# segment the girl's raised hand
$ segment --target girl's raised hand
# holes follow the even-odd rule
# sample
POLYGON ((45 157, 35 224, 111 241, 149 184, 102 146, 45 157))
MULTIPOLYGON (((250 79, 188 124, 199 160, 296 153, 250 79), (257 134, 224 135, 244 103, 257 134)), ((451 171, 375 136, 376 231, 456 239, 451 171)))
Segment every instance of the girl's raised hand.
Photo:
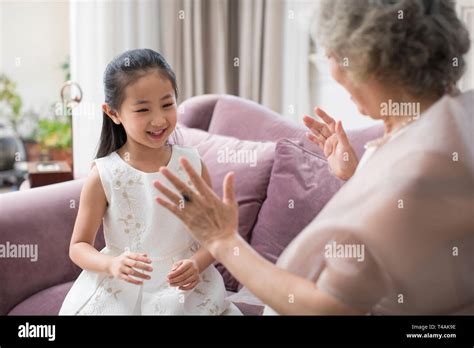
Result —
POLYGON ((321 123, 306 114, 303 119, 305 124, 312 132, 307 134, 307 138, 311 141, 319 146, 324 152, 332 172, 339 178, 343 180, 348 180, 354 173, 358 164, 358 159, 349 141, 340 121, 337 122, 320 108, 314 108, 315 112, 325 123, 321 123))
POLYGON ((138 271, 137 269, 150 272, 154 269, 150 266, 152 260, 148 258, 146 254, 136 253, 132 253, 126 250, 124 253, 111 259, 110 263, 108 266, 109 274, 115 277, 136 285, 142 285, 143 281, 138 280, 132 277, 142 278, 141 279, 147 280, 151 278, 150 276, 138 271))

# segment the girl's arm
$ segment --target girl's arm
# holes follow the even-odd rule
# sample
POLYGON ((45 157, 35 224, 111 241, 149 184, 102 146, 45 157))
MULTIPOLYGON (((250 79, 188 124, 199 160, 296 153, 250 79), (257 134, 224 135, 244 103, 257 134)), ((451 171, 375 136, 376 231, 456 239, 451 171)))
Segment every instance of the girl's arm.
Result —
POLYGON ((108 272, 109 263, 111 262, 112 256, 100 253, 93 245, 95 240, 98 228, 99 228, 107 207, 107 200, 102 186, 97 168, 94 166, 81 191, 79 208, 70 245, 69 254, 72 261, 77 265, 83 269, 96 272, 108 272))
POLYGON ((79 209, 72 236, 70 245, 69 254, 72 261, 81 268, 89 271, 106 273, 135 284, 143 283, 129 276, 132 275, 143 279, 147 279, 132 268, 137 268, 150 271, 152 269, 143 262, 150 263, 148 259, 143 255, 132 253, 123 254, 117 257, 101 253, 93 246, 95 241, 97 231, 107 208, 107 200, 102 186, 97 168, 94 166, 83 187, 80 198, 79 209))

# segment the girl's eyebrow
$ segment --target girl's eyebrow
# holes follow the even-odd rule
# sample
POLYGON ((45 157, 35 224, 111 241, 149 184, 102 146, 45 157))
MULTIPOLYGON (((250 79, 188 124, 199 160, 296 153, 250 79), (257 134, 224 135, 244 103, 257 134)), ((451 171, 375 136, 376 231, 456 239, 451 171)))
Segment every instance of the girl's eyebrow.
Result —
POLYGON ((159 100, 164 100, 173 96, 170 94, 168 94, 166 95, 159 100))
MULTIPOLYGON (((133 104, 136 105, 151 103, 147 100, 138 100, 133 104)), ((164 96, 159 100, 164 100, 169 98, 173 96, 170 94, 168 94, 164 96)))
POLYGON ((146 104, 150 102, 147 100, 137 100, 137 101, 134 105, 146 104))

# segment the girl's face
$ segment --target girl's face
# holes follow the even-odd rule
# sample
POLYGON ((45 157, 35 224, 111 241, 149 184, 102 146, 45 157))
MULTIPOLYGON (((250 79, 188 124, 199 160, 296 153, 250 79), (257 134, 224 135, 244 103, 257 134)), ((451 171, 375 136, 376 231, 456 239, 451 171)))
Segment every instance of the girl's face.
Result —
MULTIPOLYGON (((126 87, 124 91, 125 97, 119 111, 115 113, 106 112, 116 124, 118 122, 122 124, 127 134, 127 141, 131 141, 150 148, 158 148, 162 147, 175 128, 177 120, 176 96, 171 82, 166 78, 160 75, 159 70, 154 70, 147 73, 136 81, 126 87)), ((109 109, 105 103, 104 108, 109 109)))

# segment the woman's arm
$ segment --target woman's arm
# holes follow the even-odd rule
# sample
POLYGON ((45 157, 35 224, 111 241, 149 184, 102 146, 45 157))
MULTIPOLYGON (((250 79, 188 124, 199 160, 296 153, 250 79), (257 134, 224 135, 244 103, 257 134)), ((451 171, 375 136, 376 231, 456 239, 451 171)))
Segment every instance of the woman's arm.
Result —
MULTIPOLYGON (((224 196, 222 201, 193 169, 186 159, 181 159, 181 163, 187 172, 198 192, 191 195, 190 202, 182 209, 177 206, 181 198, 158 181, 154 183, 156 188, 169 198, 172 202, 157 198, 158 203, 167 208, 185 223, 191 232, 211 253, 220 262, 246 287, 266 304, 281 314, 362 314, 363 312, 347 306, 333 297, 319 290, 314 283, 277 267, 256 253, 237 233, 238 223, 238 208, 233 189, 233 173, 229 173, 224 180, 224 196)), ((160 170, 170 182, 181 192, 190 193, 190 188, 164 167, 160 170)))
POLYGON ((229 238, 219 239, 213 242, 210 247, 212 255, 220 262, 245 286, 264 303, 280 314, 297 315, 309 315, 365 314, 364 312, 346 305, 326 293, 319 290, 313 282, 284 270, 260 256, 237 232, 229 233, 229 238))

